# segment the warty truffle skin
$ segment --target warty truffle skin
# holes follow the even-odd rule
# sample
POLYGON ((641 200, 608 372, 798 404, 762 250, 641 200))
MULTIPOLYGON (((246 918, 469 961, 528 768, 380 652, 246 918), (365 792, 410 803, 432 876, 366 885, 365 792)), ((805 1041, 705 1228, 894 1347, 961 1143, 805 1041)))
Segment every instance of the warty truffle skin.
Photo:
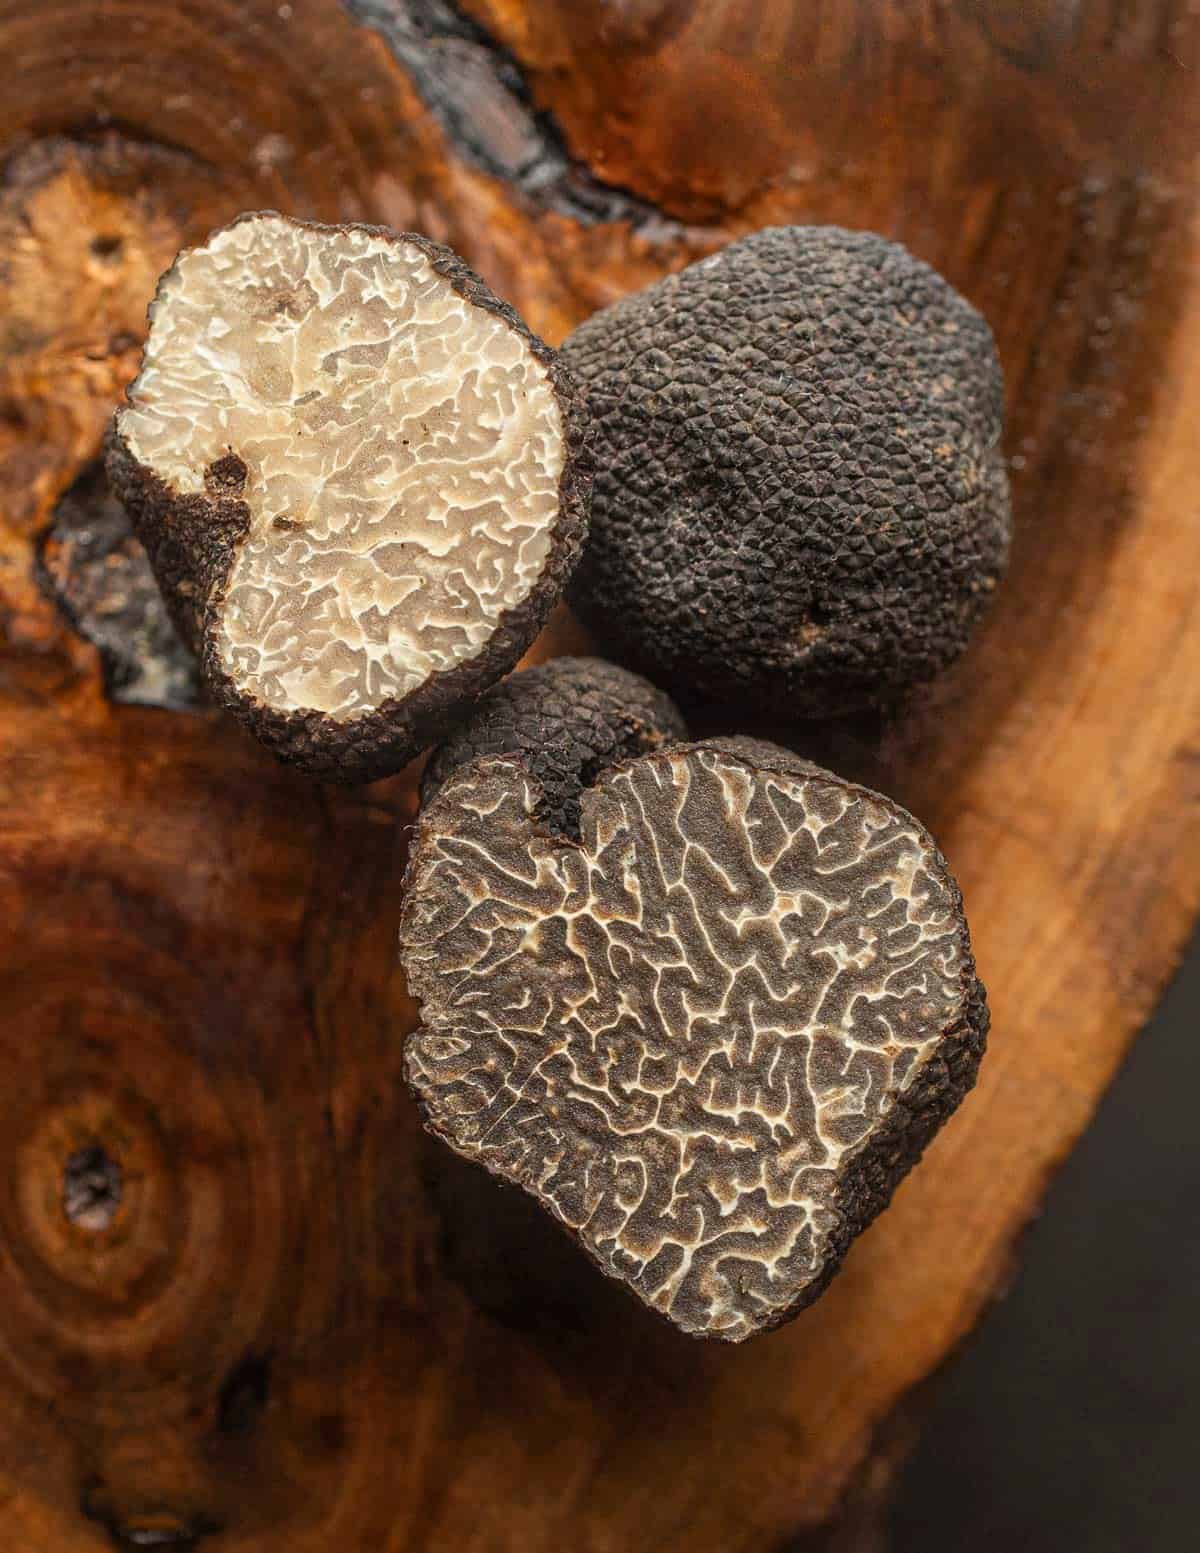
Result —
POLYGON ((989 1022, 957 885, 927 831, 898 805, 764 741, 730 738, 667 746, 606 767, 581 794, 578 838, 568 841, 541 822, 542 793, 523 758, 485 754, 456 766, 422 812, 410 856, 400 934, 402 961, 423 1019, 406 1044, 406 1072, 429 1129, 463 1157, 525 1190, 568 1230, 603 1272, 687 1335, 738 1342, 790 1319, 824 1291, 854 1238, 877 1215, 937 1129, 973 1085, 989 1022))
POLYGON ((598 463, 589 541, 569 596, 604 648, 657 679, 687 707, 701 701, 747 705, 779 720, 835 716, 895 701, 959 656, 1005 569, 1010 537, 1009 495, 1001 445, 1004 384, 986 320, 932 269, 879 235, 824 226, 762 230, 596 314, 570 334, 561 351, 587 392, 598 463))
MULTIPOLYGON (((146 548, 176 626, 197 656, 210 693, 279 758, 313 775, 339 782, 369 781, 397 770, 456 723, 479 694, 513 668, 560 597, 582 548, 592 481, 586 429, 572 375, 550 348, 453 252, 421 235, 356 224, 326 226, 265 212, 250 212, 211 235, 202 249, 184 251, 162 278, 151 311, 152 331, 142 372, 130 389, 130 406, 117 414, 106 443, 108 477, 146 548), (419 274, 411 287, 418 298, 438 285, 464 305, 461 316, 478 318, 477 334, 499 341, 494 369, 502 383, 493 391, 485 373, 464 390, 465 375, 438 361, 446 383, 446 404, 438 404, 427 377, 414 370, 417 399, 408 424, 380 429, 372 455, 391 459, 405 532, 397 532, 389 551, 400 556, 391 575, 373 579, 371 550, 355 558, 359 573, 344 582, 354 593, 360 620, 371 619, 380 643, 364 656, 362 704, 352 716, 289 694, 272 697, 236 666, 258 645, 221 643, 240 566, 252 540, 263 553, 293 545, 299 552, 309 537, 310 513, 329 470, 331 491, 360 462, 340 453, 331 455, 319 482, 291 473, 267 435, 258 438, 277 461, 272 477, 281 489, 296 488, 295 506, 268 523, 254 516, 246 448, 231 445, 204 468, 189 472, 189 489, 181 490, 134 447, 131 426, 146 419, 147 370, 158 311, 171 304, 184 260, 255 229, 255 222, 282 234, 278 244, 311 240, 334 248, 345 238, 348 274, 357 260, 374 262, 389 251, 419 274), (558 407, 562 469, 552 483, 553 517, 536 519, 546 549, 511 602, 487 623, 487 635, 466 654, 452 650, 459 623, 449 615, 430 670, 392 690, 378 667, 389 647, 385 588, 409 587, 409 598, 427 599, 434 585, 415 568, 402 555, 422 555, 418 485, 395 474, 404 457, 422 458, 435 465, 446 436, 483 436, 482 427, 491 425, 474 403, 491 392, 502 416, 515 397, 502 377, 517 356, 538 380, 543 400, 558 407), (434 451, 424 455, 417 446, 422 437, 434 451)), ((350 350, 326 346, 321 389, 295 398, 297 448, 312 446, 328 427, 341 427, 339 401, 346 380, 361 397, 365 392, 364 365, 382 348, 373 322, 360 345, 353 331, 341 337, 350 350)), ((308 278, 289 286, 263 276, 257 286, 246 285, 246 317, 285 320, 314 306, 308 278)), ((502 512, 513 507, 482 484, 471 488, 460 451, 446 487, 464 524, 485 500, 502 512)), ((317 650, 318 629, 302 611, 291 628, 289 671, 300 681, 317 650)), ((321 578, 311 588, 344 586, 333 555, 316 554, 295 570, 299 578, 321 578)), ((264 584, 255 576, 244 584, 243 636, 249 636, 264 584)), ((328 325, 313 321, 327 336, 350 320, 346 299, 334 292, 328 325)), ((386 486, 374 467, 367 468, 354 494, 364 502, 386 486)), ((452 331, 426 328, 424 350, 453 350, 452 331)), ((336 505, 312 529, 314 547, 326 542, 338 522, 336 505)), ((342 599, 320 621, 324 647, 338 647, 335 625, 342 599)), ((448 582, 449 604, 470 596, 465 574, 448 582)), ((430 556, 446 554, 444 527, 431 527, 430 556)), ((378 518, 351 518, 361 536, 379 532, 378 518)), ((487 516, 465 534, 491 534, 500 524, 487 516)), ((263 402, 270 409, 285 403, 269 380, 263 402)), ((150 406, 170 432, 172 406, 150 406)), ((407 341, 402 328, 394 357, 401 373, 407 341)), ((337 266, 318 255, 322 277, 333 277, 337 266)), ((258 434, 252 416, 246 422, 248 437, 258 434)), ((488 588, 494 586, 494 570, 483 570, 488 588)), ((472 448, 477 465, 485 457, 472 448)))

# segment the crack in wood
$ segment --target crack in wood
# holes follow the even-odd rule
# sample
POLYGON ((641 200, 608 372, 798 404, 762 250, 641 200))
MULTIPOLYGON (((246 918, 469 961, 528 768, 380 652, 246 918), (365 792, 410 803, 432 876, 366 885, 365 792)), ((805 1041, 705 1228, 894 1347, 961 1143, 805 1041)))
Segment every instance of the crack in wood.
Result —
POLYGON ((659 242, 677 236, 681 225, 642 197, 601 179, 569 152, 564 133, 551 112, 538 107, 518 61, 506 47, 447 0, 341 0, 351 16, 380 34, 411 77, 419 94, 461 157, 516 189, 533 206, 558 212, 586 225, 623 222, 659 242))
POLYGON ((60 501, 38 547, 35 565, 41 587, 57 606, 75 631, 99 650, 106 695, 111 701, 181 709, 194 707, 201 698, 196 663, 175 632, 143 546, 133 533, 127 514, 110 493, 102 466, 97 462, 86 469, 60 501))

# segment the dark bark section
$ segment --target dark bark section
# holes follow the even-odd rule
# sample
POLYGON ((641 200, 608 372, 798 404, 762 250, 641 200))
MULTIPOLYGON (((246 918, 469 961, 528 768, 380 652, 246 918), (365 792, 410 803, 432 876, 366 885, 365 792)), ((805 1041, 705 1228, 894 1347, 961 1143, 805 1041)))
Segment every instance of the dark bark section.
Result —
POLYGON ((201 698, 197 663, 179 638, 170 619, 144 547, 134 534, 125 510, 109 490, 103 467, 99 462, 85 471, 61 500, 39 544, 37 562, 40 581, 76 631, 100 651, 106 695, 115 702, 187 709, 201 698))
POLYGON ((562 131, 552 114, 536 105, 521 68, 513 54, 480 25, 446 0, 341 0, 353 16, 380 33, 409 73, 422 97, 460 156, 513 187, 535 207, 553 210, 583 224, 623 222, 640 229, 660 229, 653 235, 667 237, 675 223, 655 206, 631 192, 601 180, 571 155, 562 131))

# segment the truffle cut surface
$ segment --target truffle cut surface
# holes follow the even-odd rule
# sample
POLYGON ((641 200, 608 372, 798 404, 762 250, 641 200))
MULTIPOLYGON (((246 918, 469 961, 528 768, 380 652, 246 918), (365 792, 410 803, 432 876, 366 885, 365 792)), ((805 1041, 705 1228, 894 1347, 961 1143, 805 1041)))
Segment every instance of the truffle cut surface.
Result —
POLYGON ((422 240, 362 227, 320 227, 262 213, 241 219, 179 258, 158 287, 143 367, 115 424, 125 454, 175 501, 197 498, 244 504, 244 533, 210 583, 211 668, 244 699, 279 715, 324 713, 340 723, 364 718, 479 657, 500 627, 530 605, 558 545, 567 440, 549 352, 448 251, 422 240))
POLYGON ((987 1024, 957 887, 926 831, 897 805, 768 746, 732 741, 675 747, 611 768, 582 794, 579 844, 550 835, 535 819, 541 793, 525 767, 511 758, 482 758, 452 775, 422 817, 413 851, 401 932, 402 956, 424 1023, 407 1044, 407 1070, 431 1128, 463 1155, 527 1189, 574 1233, 602 1268, 687 1332, 738 1340, 782 1321, 820 1293, 852 1238, 881 1207, 937 1125, 972 1084, 987 1024))

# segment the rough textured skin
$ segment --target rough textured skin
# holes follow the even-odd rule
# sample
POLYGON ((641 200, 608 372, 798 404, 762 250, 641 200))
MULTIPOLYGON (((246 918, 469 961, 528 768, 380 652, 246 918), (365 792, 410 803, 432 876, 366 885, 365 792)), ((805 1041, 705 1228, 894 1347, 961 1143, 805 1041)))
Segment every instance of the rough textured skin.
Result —
MULTIPOLYGON (((385 701, 368 714, 345 719, 317 711, 284 711, 267 705, 228 675, 218 655, 217 631, 234 553, 248 531, 249 510, 241 497, 245 471, 234 451, 207 470, 205 495, 181 495, 135 458, 116 424, 109 432, 106 463, 112 488, 126 507, 145 546, 179 631, 197 653, 211 693, 281 759, 331 781, 365 781, 392 773, 443 734, 475 696, 509 671, 525 651, 561 595, 580 552, 586 530, 592 471, 584 421, 572 376, 557 357, 453 252, 415 233, 390 233, 387 228, 359 226, 353 230, 417 247, 461 298, 502 318, 546 369, 561 412, 565 441, 558 510, 549 555, 533 588, 521 603, 502 614, 481 652, 449 670, 432 673, 411 693, 385 701)), ((316 228, 331 233, 352 229, 344 226, 316 228)))
POLYGON ((608 768, 582 796, 578 843, 550 835, 538 818, 539 788, 519 759, 483 757, 458 768, 422 814, 410 860, 401 932, 402 959, 423 1020, 407 1047, 406 1070, 431 1129, 465 1157, 524 1188, 572 1232, 603 1270, 688 1334, 737 1341, 785 1321, 822 1292, 848 1248, 974 1081, 988 1022, 957 887, 928 833, 898 805, 765 743, 735 739, 676 746, 608 768))
POLYGON ((564 657, 511 676, 480 699, 469 720, 431 755, 420 793, 425 807, 457 769, 481 756, 517 756, 542 793, 539 817, 548 828, 571 839, 578 839, 580 794, 605 768, 687 738, 686 723, 669 698, 641 677, 601 659, 564 657))
POLYGON ((595 315, 568 337, 562 352, 588 391, 598 464, 589 544, 572 589, 573 603, 604 642, 687 701, 702 698, 749 700, 775 716, 828 716, 891 700, 934 675, 960 653, 1005 568, 1010 532, 1008 489, 1002 454, 1002 381, 990 330, 981 316, 929 267, 875 234, 792 226, 761 231, 595 315))

